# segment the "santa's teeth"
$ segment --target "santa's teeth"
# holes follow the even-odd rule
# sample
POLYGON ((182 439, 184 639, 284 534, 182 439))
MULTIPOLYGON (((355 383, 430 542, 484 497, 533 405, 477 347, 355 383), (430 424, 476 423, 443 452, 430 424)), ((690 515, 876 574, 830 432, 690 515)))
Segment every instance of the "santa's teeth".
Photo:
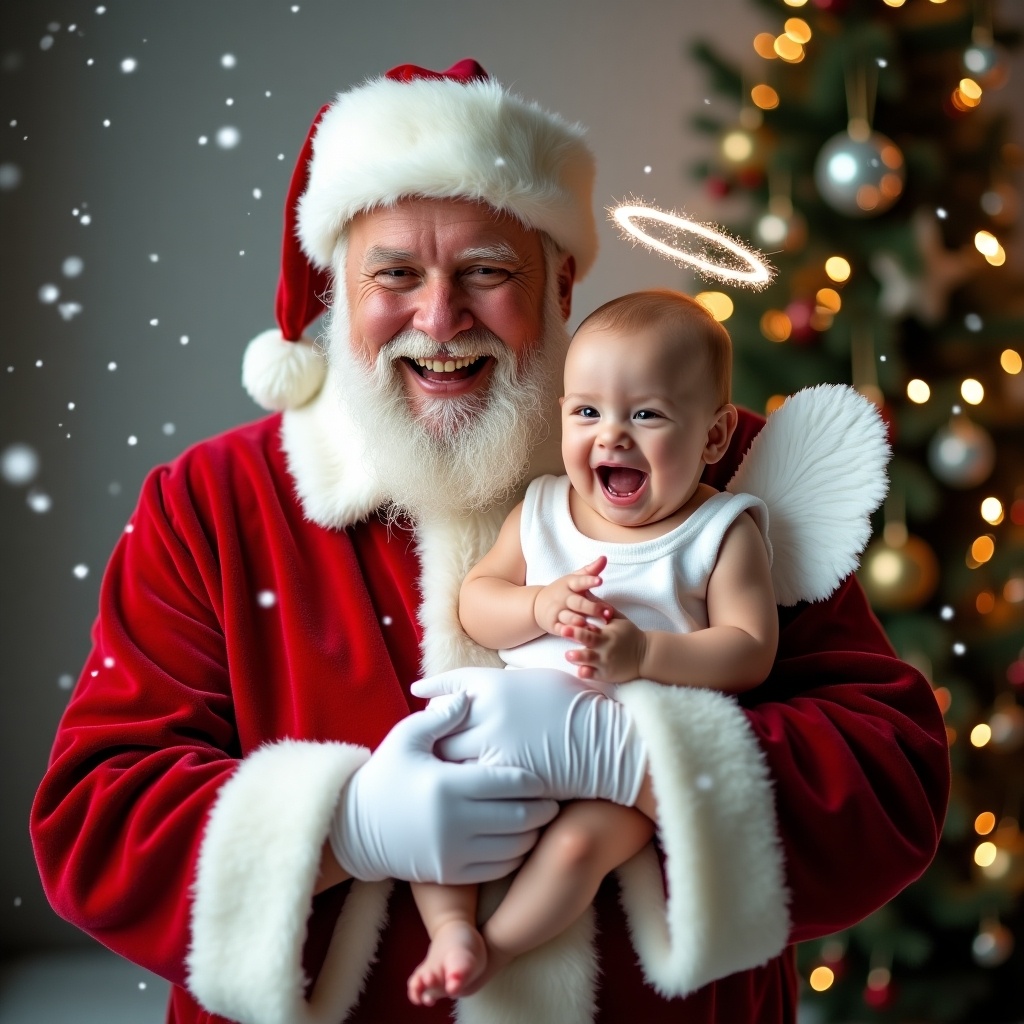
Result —
POLYGON ((450 373, 465 368, 476 362, 481 357, 475 356, 441 360, 418 357, 414 359, 415 363, 426 370, 436 373, 450 373))

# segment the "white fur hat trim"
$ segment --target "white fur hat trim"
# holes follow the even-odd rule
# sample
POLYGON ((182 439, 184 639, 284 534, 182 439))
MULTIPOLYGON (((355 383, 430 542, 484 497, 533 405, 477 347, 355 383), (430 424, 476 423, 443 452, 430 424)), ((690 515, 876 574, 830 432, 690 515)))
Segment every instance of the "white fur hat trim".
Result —
POLYGON ((591 268, 598 248, 592 196, 596 164, 583 139, 583 129, 511 93, 492 80, 459 81, 422 79, 407 83, 381 77, 340 95, 324 115, 315 134, 308 187, 299 202, 298 233, 305 253, 318 268, 329 268, 336 243, 355 214, 394 203, 405 196, 478 199, 545 233, 576 258, 578 280, 591 268))

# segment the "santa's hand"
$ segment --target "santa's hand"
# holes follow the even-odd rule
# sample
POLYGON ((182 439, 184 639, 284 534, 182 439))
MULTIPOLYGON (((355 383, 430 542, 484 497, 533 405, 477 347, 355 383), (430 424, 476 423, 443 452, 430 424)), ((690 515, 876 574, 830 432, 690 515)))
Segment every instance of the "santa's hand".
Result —
POLYGON ((466 693, 471 699, 471 708, 461 728, 436 745, 439 755, 454 761, 479 760, 482 764, 509 765, 525 769, 544 780, 544 794, 559 800, 584 798, 605 799, 628 806, 634 805, 646 774, 647 750, 624 706, 567 672, 545 669, 506 670, 485 668, 462 668, 413 683, 412 690, 417 696, 435 698, 445 694, 466 693))
POLYGON ((372 881, 388 878, 450 884, 472 884, 503 877, 517 868, 538 839, 538 830, 554 818, 558 808, 553 799, 544 799, 542 780, 520 768, 487 764, 455 764, 440 760, 433 752, 434 744, 466 720, 469 701, 462 695, 441 701, 400 721, 343 788, 328 837, 338 863, 356 879, 372 881))

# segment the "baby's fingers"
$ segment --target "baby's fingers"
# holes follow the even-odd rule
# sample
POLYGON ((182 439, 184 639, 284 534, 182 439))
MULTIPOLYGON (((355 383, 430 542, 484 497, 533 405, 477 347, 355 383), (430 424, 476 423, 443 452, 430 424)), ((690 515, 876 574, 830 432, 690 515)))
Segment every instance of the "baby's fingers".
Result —
MULTIPOLYGON (((600 640, 601 635, 599 631, 590 628, 566 625, 562 627, 560 635, 582 645, 586 648, 594 648, 600 640)), ((580 651, 569 651, 566 655, 569 660, 575 660, 572 655, 580 654, 580 651)))
POLYGON ((601 585, 603 581, 600 575, 579 573, 570 575, 565 578, 567 586, 571 593, 576 594, 582 594, 587 592, 593 587, 601 585))

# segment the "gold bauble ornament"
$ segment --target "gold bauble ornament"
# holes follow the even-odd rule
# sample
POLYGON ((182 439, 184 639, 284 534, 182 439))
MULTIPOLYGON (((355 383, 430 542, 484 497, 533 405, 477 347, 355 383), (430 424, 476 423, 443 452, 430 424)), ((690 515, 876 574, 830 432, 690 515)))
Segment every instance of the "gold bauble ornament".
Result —
POLYGON ((906 611, 916 609, 925 603, 935 591, 939 577, 939 563, 934 553, 926 542, 912 535, 907 535, 904 543, 896 544, 879 537, 869 545, 864 555, 858 576, 873 607, 882 611, 906 611))

